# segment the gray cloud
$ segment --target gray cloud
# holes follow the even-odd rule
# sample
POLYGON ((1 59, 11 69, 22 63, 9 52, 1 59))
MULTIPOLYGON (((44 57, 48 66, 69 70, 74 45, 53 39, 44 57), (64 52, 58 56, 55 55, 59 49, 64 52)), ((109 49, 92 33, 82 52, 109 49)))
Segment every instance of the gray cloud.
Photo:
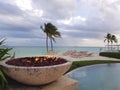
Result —
POLYGON ((24 13, 16 6, 10 5, 12 4, 4 3, 0 2, 0 8, 1 6, 0 10, 0 14, 7 15, 22 15, 24 13))
POLYGON ((49 0, 51 1, 45 0, 31 0, 33 1, 32 6, 33 4, 33 7, 37 8, 35 9, 43 10, 43 16, 44 18, 53 19, 62 19, 69 18, 73 15, 75 8, 75 1, 73 0, 63 0, 65 1, 61 0, 49 0))
MULTIPOLYGON (((40 29, 40 25, 43 25, 44 22, 52 22, 58 29, 61 33, 62 35, 62 39, 56 39, 60 41, 56 43, 60 44, 59 45, 63 44, 67 42, 67 45, 83 45, 87 43, 88 44, 88 46, 91 41, 96 40, 100 41, 99 45, 103 45, 103 40, 105 35, 109 32, 115 34, 119 37, 120 31, 119 32, 120 26, 120 17, 119 19, 120 13, 120 7, 119 9, 120 1, 118 0, 114 0, 116 1, 110 0, 82 0, 49 0, 51 1, 45 0, 30 0, 32 9, 28 10, 29 9, 21 9, 15 2, 11 3, 11 0, 7 0, 8 2, 0 0, 0 7, 1 5, 0 12, 0 38, 7 37, 8 39, 8 43, 11 45, 42 45, 45 41, 45 34, 40 29), (75 42, 70 42, 70 41, 74 41, 75 42), (88 39, 87 40, 87 41, 84 40, 88 39)), ((93 45, 94 47, 94 42, 93 45)))

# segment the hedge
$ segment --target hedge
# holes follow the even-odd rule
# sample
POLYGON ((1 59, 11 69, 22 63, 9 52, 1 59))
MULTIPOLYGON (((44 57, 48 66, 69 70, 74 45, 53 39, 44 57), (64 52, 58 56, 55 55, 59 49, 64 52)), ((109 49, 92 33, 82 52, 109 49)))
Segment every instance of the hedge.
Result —
POLYGON ((99 54, 100 56, 104 56, 114 58, 120 59, 120 52, 100 52, 99 54))

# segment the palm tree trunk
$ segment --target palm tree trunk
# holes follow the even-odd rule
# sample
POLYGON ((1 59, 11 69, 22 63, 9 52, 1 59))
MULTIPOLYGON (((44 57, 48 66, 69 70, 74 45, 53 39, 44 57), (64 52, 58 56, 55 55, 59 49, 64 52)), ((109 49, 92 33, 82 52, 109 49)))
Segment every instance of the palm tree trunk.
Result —
POLYGON ((113 44, 111 42, 111 53, 112 51, 113 46, 112 48, 112 46, 113 44))
POLYGON ((48 36, 46 36, 46 47, 48 53, 48 36))
POLYGON ((108 45, 108 52, 109 50, 109 41, 107 45, 108 45))
POLYGON ((51 49, 53 52, 53 44, 52 39, 50 39, 51 43, 51 49))

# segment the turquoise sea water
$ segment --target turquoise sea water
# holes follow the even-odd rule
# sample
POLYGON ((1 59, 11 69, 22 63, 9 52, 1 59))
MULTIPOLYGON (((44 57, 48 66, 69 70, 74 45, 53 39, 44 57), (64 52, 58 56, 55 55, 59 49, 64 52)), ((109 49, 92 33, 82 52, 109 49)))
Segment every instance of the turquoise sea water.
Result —
MULTIPOLYGON (((11 53, 15 52, 16 56, 24 56, 37 55, 42 55, 46 54, 46 48, 45 47, 35 46, 27 46, 29 47, 25 46, 26 47, 20 46, 13 46, 15 47, 11 47, 13 48, 11 52, 9 53, 11 53)), ((61 53, 65 52, 69 50, 83 51, 94 52, 95 53, 99 52, 99 51, 101 47, 54 47, 54 50, 61 53)))
POLYGON ((70 78, 76 79, 79 83, 79 87, 75 90, 120 90, 120 64, 102 64, 98 65, 94 65, 82 67, 74 70, 68 73, 67 76, 72 77, 70 78))

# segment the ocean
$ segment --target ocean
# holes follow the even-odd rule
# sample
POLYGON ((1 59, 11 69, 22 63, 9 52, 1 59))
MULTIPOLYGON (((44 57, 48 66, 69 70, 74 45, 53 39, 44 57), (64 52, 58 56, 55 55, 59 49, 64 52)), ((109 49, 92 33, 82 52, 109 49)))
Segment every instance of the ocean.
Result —
MULTIPOLYGON (((45 55, 46 53, 46 48, 41 46, 13 46, 15 47, 11 47, 13 48, 11 52, 10 50, 10 54, 14 53, 15 51, 15 55, 16 57, 23 56, 30 56, 41 55, 45 55)), ((60 47, 54 47, 54 50, 60 53, 61 53, 65 52, 69 50, 84 51, 95 53, 97 53, 101 50, 99 49, 104 47, 78 47, 74 46, 76 47, 71 46, 73 47, 69 46, 62 47, 64 46, 60 47)))

